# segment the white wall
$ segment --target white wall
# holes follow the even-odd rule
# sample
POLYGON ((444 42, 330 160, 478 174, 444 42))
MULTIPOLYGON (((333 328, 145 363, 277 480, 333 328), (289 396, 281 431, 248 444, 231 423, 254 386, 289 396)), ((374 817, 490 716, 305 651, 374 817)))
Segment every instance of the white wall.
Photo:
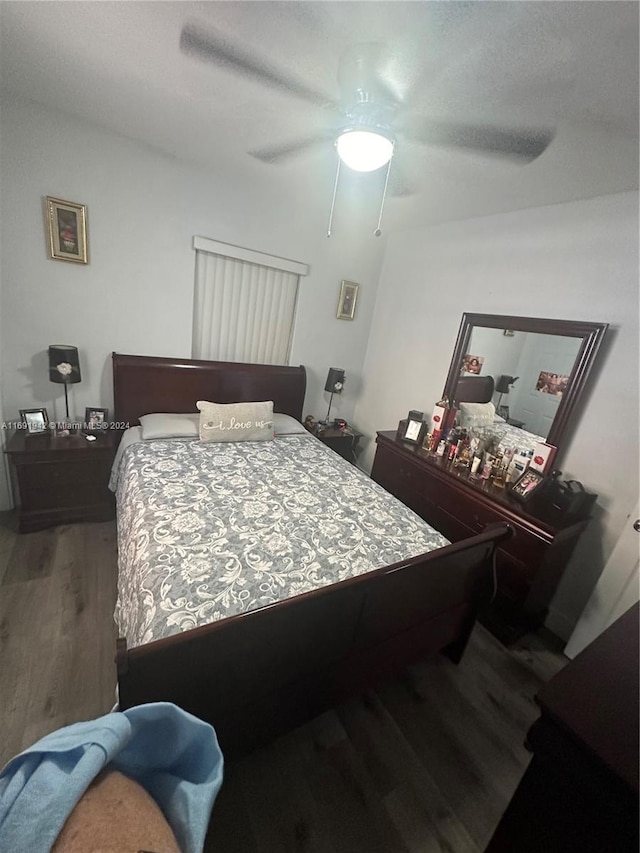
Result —
POLYGON ((329 366, 342 367, 348 372, 345 393, 334 401, 333 414, 350 419, 359 386, 383 245, 350 211, 328 241, 324 224, 308 220, 303 196, 289 194, 277 171, 267 172, 264 183, 229 174, 208 174, 143 145, 77 119, 20 99, 6 98, 1 102, 0 175, 2 317, 0 322, 3 411, 6 419, 17 417, 19 408, 45 406, 51 418, 64 416, 63 388, 47 381, 46 350, 50 343, 69 343, 79 347, 83 381, 71 389, 72 415, 83 415, 85 406, 112 406, 110 352, 190 357, 194 271, 193 235, 200 235, 308 263, 312 271, 301 282, 291 363, 308 367, 308 391, 304 413, 325 414, 328 398, 322 391, 329 366), (90 262, 86 267, 47 258, 42 206, 45 194, 87 204, 90 262), (357 281, 362 284, 354 322, 335 319, 341 279, 357 281))
MULTIPOLYGON (((565 477, 578 479, 599 495, 597 512, 574 555, 556 596, 548 625, 567 638, 638 496, 638 193, 631 192, 582 201, 412 230, 390 236, 383 265, 364 370, 366 381, 355 412, 356 422, 371 434, 376 429, 394 429, 410 408, 429 411, 441 394, 463 311, 607 322, 613 326, 594 375, 593 387, 560 464, 565 477)), ((370 464, 375 449, 371 440, 366 450, 366 462, 370 464)))

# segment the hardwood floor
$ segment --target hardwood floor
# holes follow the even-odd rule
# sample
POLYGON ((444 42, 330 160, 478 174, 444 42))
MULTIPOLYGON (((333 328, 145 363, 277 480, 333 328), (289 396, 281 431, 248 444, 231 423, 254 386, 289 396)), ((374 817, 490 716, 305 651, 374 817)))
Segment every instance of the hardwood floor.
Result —
MULTIPOLYGON (((206 853, 289 853, 476 853, 483 850, 530 759, 522 740, 538 713, 533 696, 566 662, 552 636, 530 635, 513 648, 507 650, 479 625, 459 666, 438 655, 409 668, 402 679, 378 687, 327 713, 242 760, 226 767, 224 784, 213 811, 206 853)), ((114 701, 115 671, 113 660, 115 633, 112 621, 116 580, 116 538, 114 522, 64 526, 18 536, 11 528, 10 514, 0 519, 0 764, 48 732, 75 721, 96 717, 110 710, 114 701)))
POLYGON ((6 515, 0 533, 0 765, 45 734, 69 723, 102 715, 113 707, 115 699, 115 665, 113 661, 115 630, 112 617, 115 601, 116 543, 114 522, 62 526, 34 533, 18 535, 8 528, 6 515))

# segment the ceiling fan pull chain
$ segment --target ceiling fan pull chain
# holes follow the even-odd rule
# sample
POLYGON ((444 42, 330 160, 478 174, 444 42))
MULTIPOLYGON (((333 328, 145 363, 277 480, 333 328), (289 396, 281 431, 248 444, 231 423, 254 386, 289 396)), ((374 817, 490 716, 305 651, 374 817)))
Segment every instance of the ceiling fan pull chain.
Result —
POLYGON ((337 158, 337 168, 332 200, 331 205, 328 227, 327 234, 328 239, 332 233, 332 224, 335 205, 337 191, 339 179, 340 171, 341 160, 339 156, 337 158))
POLYGON ((383 192, 378 222, 376 230, 374 232, 374 236, 378 237, 381 236, 381 224, 383 212, 384 205, 386 197, 391 165, 391 158, 387 165, 387 172, 383 192))

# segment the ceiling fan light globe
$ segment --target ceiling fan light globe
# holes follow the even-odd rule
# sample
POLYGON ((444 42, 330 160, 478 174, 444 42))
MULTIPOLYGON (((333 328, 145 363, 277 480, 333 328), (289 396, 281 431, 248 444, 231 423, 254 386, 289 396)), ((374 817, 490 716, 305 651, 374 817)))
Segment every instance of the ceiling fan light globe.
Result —
POLYGON ((387 164, 393 155, 393 141, 384 135, 370 131, 352 130, 343 132, 338 138, 336 144, 338 155, 344 164, 355 171, 368 172, 376 170, 387 164))

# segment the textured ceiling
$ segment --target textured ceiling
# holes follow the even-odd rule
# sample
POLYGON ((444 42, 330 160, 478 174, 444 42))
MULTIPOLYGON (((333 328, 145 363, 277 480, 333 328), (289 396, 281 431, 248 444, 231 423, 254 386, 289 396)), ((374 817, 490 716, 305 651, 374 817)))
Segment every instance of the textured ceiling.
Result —
MULTIPOLYGON (((263 163, 246 153, 308 137, 335 126, 335 113, 221 66, 201 62, 179 51, 180 31, 187 21, 214 27, 233 46, 335 100, 338 94, 336 75, 340 56, 355 43, 379 42, 381 77, 408 114, 434 120, 493 123, 509 127, 554 127, 557 136, 543 155, 527 166, 472 153, 399 141, 392 166, 393 191, 413 190, 412 196, 391 198, 385 215, 388 227, 404 227, 586 197, 637 187, 638 158, 638 3, 609 2, 240 2, 1 2, 0 67, 3 89, 87 119, 184 160, 252 180, 279 192, 301 195, 324 216, 329 207, 336 157, 331 142, 277 164, 263 163)), ((348 190, 370 200, 379 192, 381 175, 352 178, 348 190)))

